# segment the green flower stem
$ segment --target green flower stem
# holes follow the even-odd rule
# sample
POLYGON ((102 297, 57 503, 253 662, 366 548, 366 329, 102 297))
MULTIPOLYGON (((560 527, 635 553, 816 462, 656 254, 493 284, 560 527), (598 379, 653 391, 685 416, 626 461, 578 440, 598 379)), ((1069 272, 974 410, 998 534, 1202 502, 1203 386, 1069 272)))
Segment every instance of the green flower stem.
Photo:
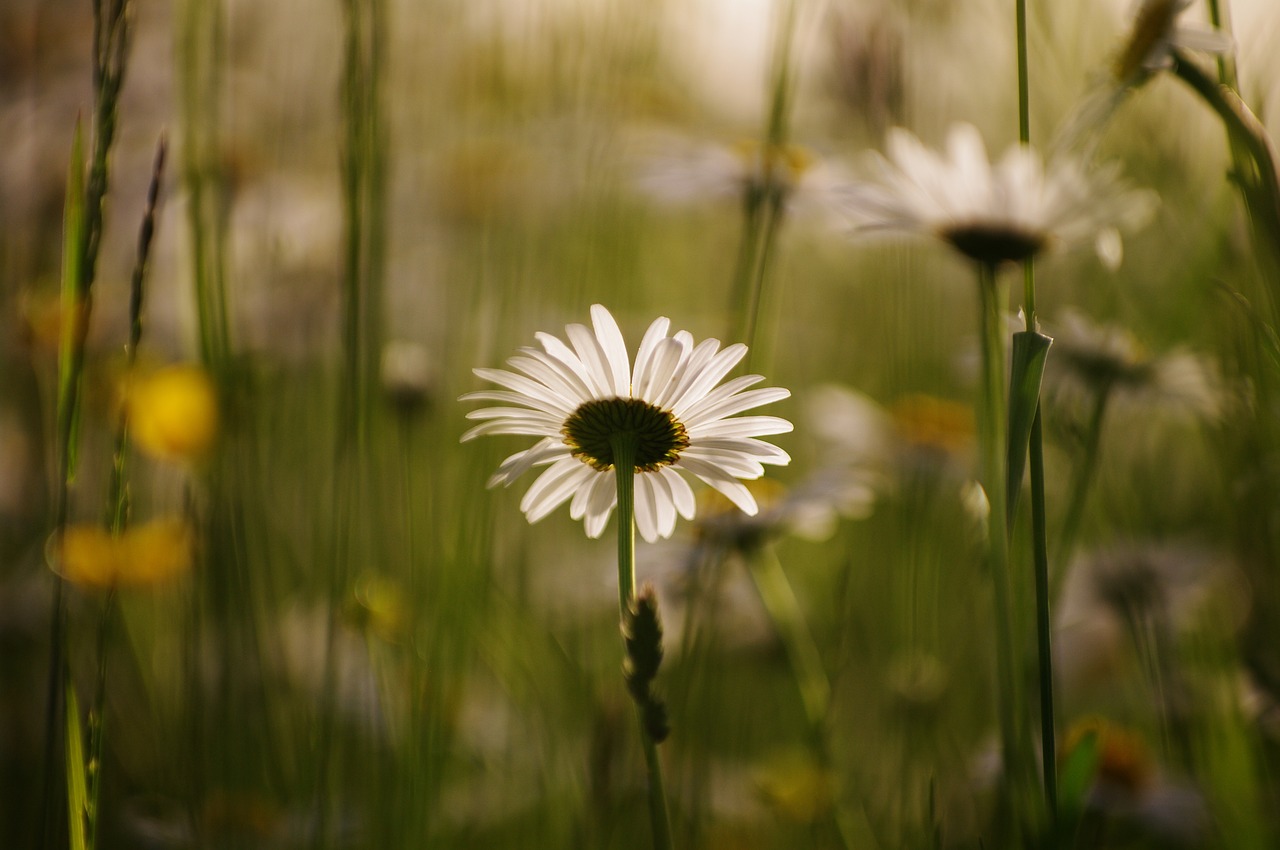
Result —
POLYGON ((1053 562, 1058 565, 1052 580, 1051 593, 1056 597, 1066 576, 1068 562, 1073 553, 1089 490, 1093 481, 1100 452, 1100 441, 1110 394, 1110 389, 1103 389, 1096 398, 1085 438, 1084 456, 1076 467, 1067 510, 1059 536, 1053 562))
MULTIPOLYGON (((1056 736, 1053 705, 1053 682, 1047 542, 1045 515, 1042 410, 1037 403, 1031 430, 1029 445, 1034 570, 1035 574, 1038 669, 1040 696, 1042 771, 1045 797, 1051 818, 1057 818, 1056 736)), ((1015 0, 1019 118, 1019 140, 1025 145, 1030 143, 1029 98, 1029 74, 1026 0, 1015 0)), ((1024 312, 1027 332, 1037 332, 1034 260, 1028 260, 1024 265, 1024 312)))
MULTIPOLYGON (((1233 52, 1228 52, 1218 56, 1217 61, 1220 83, 1233 89, 1238 89, 1235 58, 1233 52)), ((1229 34, 1229 23, 1226 19, 1225 8, 1225 0, 1207 0, 1208 12, 1211 25, 1216 29, 1229 34)))
MULTIPOLYGON (((1017 60, 1019 118, 1019 139, 1021 143, 1028 144, 1030 140, 1029 113, 1029 88, 1027 21, 1026 0, 1015 0, 1016 44, 1017 60)), ((1027 330, 1035 330, 1029 318, 1027 330)), ((1029 306, 1033 307, 1035 298, 1031 297, 1029 306)), ((1028 273, 1028 281, 1032 278, 1028 273)))
POLYGON ((1008 540, 1005 528, 1006 506, 1006 408, 1004 396, 1005 349, 1002 322, 1003 292, 998 282, 995 267, 981 262, 978 266, 982 347, 982 393, 978 411, 982 464, 982 482, 988 501, 987 556, 994 588, 998 715, 1007 792, 1016 791, 1015 780, 1022 774, 1017 720, 1018 686, 1014 670, 1013 616, 1008 556, 1008 540))
MULTIPOLYGON (((802 609, 784 569, 774 550, 766 545, 751 550, 744 559, 761 600, 786 651, 805 711, 811 745, 821 770, 830 771, 833 762, 827 728, 831 697, 831 687, 815 640, 805 621, 802 609)), ((853 826, 840 804, 834 804, 832 813, 841 845, 847 849, 853 846, 853 826)))
MULTIPOLYGON (((618 518, 618 562, 620 622, 625 622, 635 591, 635 541, 634 498, 636 441, 633 434, 614 434, 611 439, 616 479, 618 518)), ((661 763, 656 744, 648 733, 640 707, 636 705, 636 711, 647 769, 650 816, 654 850, 669 850, 672 846, 670 821, 661 763)))

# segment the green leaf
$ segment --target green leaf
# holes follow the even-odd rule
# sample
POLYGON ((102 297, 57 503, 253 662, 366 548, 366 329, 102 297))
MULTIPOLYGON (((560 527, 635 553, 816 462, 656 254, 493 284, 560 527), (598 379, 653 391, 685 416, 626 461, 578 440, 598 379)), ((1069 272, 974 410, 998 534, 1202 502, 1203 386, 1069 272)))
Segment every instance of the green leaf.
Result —
POLYGON ((1072 747, 1062 760, 1059 769, 1059 809, 1064 821, 1078 818, 1084 807, 1085 797, 1092 785, 1097 770, 1100 757, 1099 735, 1097 731, 1089 731, 1072 747))
POLYGON ((1007 473, 1008 492, 1006 521, 1011 525, 1015 515, 1025 467, 1032 424, 1039 406, 1041 383, 1048 350, 1053 338, 1034 331, 1024 331, 1013 335, 1011 377, 1010 382, 1007 473))
POLYGON ((68 817, 71 850, 87 850, 86 821, 88 802, 85 761, 81 733, 78 702, 74 686, 68 673, 65 679, 66 727, 66 742, 68 817))

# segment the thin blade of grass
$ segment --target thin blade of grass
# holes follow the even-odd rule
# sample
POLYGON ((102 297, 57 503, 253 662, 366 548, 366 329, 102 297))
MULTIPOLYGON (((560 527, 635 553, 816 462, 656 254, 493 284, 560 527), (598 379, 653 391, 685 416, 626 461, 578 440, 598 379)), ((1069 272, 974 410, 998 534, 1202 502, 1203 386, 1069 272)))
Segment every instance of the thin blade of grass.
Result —
POLYGON ((88 798, 85 765, 80 725, 78 701, 73 683, 69 675, 65 679, 66 725, 66 754, 68 813, 68 822, 71 850, 87 850, 86 825, 85 819, 88 798))
POLYGON ((64 212, 64 229, 61 286, 61 302, 62 324, 60 331, 60 351, 58 371, 58 399, 57 412, 59 437, 64 442, 60 447, 64 453, 66 478, 69 482, 74 476, 77 457, 78 406, 75 401, 79 378, 80 350, 83 344, 81 325, 85 320, 84 290, 81 272, 82 254, 81 248, 86 221, 83 124, 77 118, 70 157, 64 212))

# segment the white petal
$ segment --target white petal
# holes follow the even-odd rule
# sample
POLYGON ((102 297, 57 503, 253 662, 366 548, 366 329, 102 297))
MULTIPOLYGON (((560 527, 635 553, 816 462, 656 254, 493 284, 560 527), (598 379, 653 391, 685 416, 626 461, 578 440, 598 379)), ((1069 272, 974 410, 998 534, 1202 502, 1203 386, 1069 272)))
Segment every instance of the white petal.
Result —
POLYGON ((1231 52, 1235 46, 1232 38, 1221 31, 1213 28, 1195 25, 1179 24, 1174 31, 1171 40, 1174 45, 1184 48, 1215 54, 1225 54, 1231 52))
POLYGON ((492 382, 529 398, 551 404, 563 404, 564 400, 555 392, 540 382, 531 379, 505 370, 486 368, 475 368, 473 373, 485 380, 492 382))
POLYGON ((647 375, 653 355, 661 341, 666 338, 666 334, 670 323, 666 317, 660 317, 652 322, 645 334, 638 349, 635 361, 632 382, 632 397, 640 397, 639 390, 642 381, 642 377, 647 375))
POLYGON ((586 368, 586 381, 598 397, 609 397, 614 396, 612 371, 601 345, 595 334, 584 325, 574 323, 566 326, 566 332, 581 362, 586 368))
POLYGON ((553 390, 560 396, 564 404, 572 410, 583 401, 592 397, 590 390, 582 379, 565 363, 541 350, 527 347, 521 349, 519 354, 510 358, 507 362, 553 390))
POLYGON ((639 477, 649 479, 654 490, 657 512, 657 536, 663 538, 670 537, 674 530, 676 519, 676 509, 672 492, 667 476, 660 473, 656 474, 646 474, 639 477))
POLYGON ((566 501, 588 480, 593 470, 576 458, 571 456, 557 461, 550 466, 538 477, 522 499, 520 507, 530 523, 537 522, 549 514, 566 501))
POLYGON ((571 371, 587 390, 587 398, 595 398, 599 397, 598 391, 590 377, 589 370, 575 352, 560 339, 550 334, 539 332, 534 336, 542 345, 548 357, 558 362, 571 371))
POLYGON ((791 392, 782 388, 764 388, 745 392, 708 406, 699 405, 682 419, 686 427, 691 429, 702 423, 715 419, 721 419, 749 409, 778 401, 789 397, 791 392))
POLYGON ((525 405, 545 412, 567 417, 576 407, 567 407, 544 399, 536 398, 520 393, 503 390, 491 390, 467 393, 459 397, 459 401, 494 401, 525 405))
POLYGON ((686 347, 682 340, 673 337, 660 340, 655 348, 651 361, 643 374, 638 372, 633 392, 634 397, 651 400, 663 393, 686 354, 686 347))
POLYGON ((558 433, 558 429, 547 427, 544 423, 524 421, 515 421, 507 419, 496 419, 481 423, 463 434, 459 442, 465 442, 483 435, 518 435, 547 437, 558 433))
POLYGON ((680 454, 681 460, 695 459, 715 466, 728 476, 744 479, 753 479, 761 477, 764 473, 763 466, 757 461, 738 452, 713 449, 703 449, 694 445, 680 454))
POLYGON ((734 438, 701 438, 697 440, 695 446, 699 448, 711 448, 742 453, 757 459, 762 463, 785 465, 790 462, 790 456, 782 449, 769 443, 754 439, 736 437, 734 438))
POLYGON ((652 476, 645 474, 635 474, 634 479, 634 499, 635 519, 637 528, 644 540, 650 543, 654 542, 658 539, 657 512, 656 498, 651 481, 652 476))
POLYGON ((717 467, 683 454, 676 465, 684 468, 721 493, 747 514, 754 516, 758 511, 757 504, 748 489, 737 480, 727 476, 717 467))
POLYGON ((737 394, 748 387, 765 380, 761 375, 744 375, 733 379, 726 383, 710 391, 700 400, 690 399, 690 404, 684 409, 678 412, 678 418, 684 419, 711 405, 737 394))
POLYGON ((548 413, 543 411, 523 408, 497 407, 474 409, 466 413, 465 418, 472 420, 484 420, 505 418, 515 421, 544 423, 553 428, 563 426, 564 419, 561 415, 548 413))
POLYGON ((620 397, 627 397, 630 393, 630 368, 629 357, 623 336, 616 322, 608 310, 598 303, 590 308, 596 337, 599 342, 607 361, 611 377, 613 394, 620 397))
POLYGON ((665 467, 660 470, 660 474, 669 487, 675 507, 679 514, 687 520, 692 520, 696 512, 696 499, 687 481, 673 467, 665 467))
POLYGON ((687 387, 668 405, 678 418, 682 418, 682 411, 704 398, 721 379, 745 356, 748 348, 744 345, 740 343, 730 346, 717 354, 687 387))
POLYGON ((586 532, 589 538, 597 538, 601 535, 616 502, 616 492, 613 474, 598 473, 587 490, 587 499, 585 507, 584 522, 586 532))
MULTIPOLYGON (((792 432, 794 428, 791 422, 781 418, 772 416, 745 416, 731 419, 712 421, 698 427, 696 436, 700 439, 707 438, 734 437, 753 437, 792 432)), ((691 431, 691 438, 696 435, 691 431)))
POLYGON ((680 398, 691 385, 696 382, 703 369, 713 360, 719 348, 719 341, 712 338, 697 344, 672 377, 667 387, 650 398, 653 404, 668 409, 672 408, 676 399, 680 398))
POLYGON ((1095 243, 1095 250, 1100 260, 1109 271, 1117 271, 1121 265, 1123 260, 1123 242, 1119 231, 1114 228, 1105 228, 1099 231, 1095 243))
POLYGON ((559 440, 548 437, 539 442, 529 449, 509 456, 487 482, 488 488, 500 484, 508 486, 530 468, 541 463, 549 462, 559 457, 569 456, 569 449, 559 440))

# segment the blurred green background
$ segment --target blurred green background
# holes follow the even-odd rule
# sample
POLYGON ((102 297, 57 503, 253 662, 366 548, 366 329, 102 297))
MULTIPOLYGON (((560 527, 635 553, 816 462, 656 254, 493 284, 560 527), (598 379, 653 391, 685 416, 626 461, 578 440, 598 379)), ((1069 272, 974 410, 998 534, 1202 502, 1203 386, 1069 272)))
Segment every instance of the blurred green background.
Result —
MULTIPOLYGON (((594 542, 562 510, 531 527, 517 509, 525 486, 486 491, 485 480, 523 437, 459 444, 473 373, 607 304, 633 347, 655 315, 702 337, 735 341, 743 323, 732 285, 744 230, 743 179, 765 135, 780 44, 790 39, 790 200, 768 263, 750 367, 794 395, 768 411, 795 421, 769 521, 746 528, 707 501, 670 541, 639 547, 638 578, 659 588, 668 638, 660 687, 674 728, 663 750, 677 843, 685 848, 978 847, 998 774, 989 579, 966 485, 974 474, 977 307, 970 269, 932 243, 856 244, 829 202, 895 125, 939 145, 955 120, 977 124, 994 156, 1018 138, 1012 3, 929 0, 797 2, 794 26, 767 0, 470 2, 135 0, 88 330, 70 524, 98 523, 107 508, 137 244, 157 138, 169 138, 135 371, 199 362, 217 394, 219 437, 199 458, 129 454, 130 523, 179 516, 195 530, 194 558, 176 579, 115 591, 65 584, 65 656, 84 712, 104 669, 99 847, 643 847, 648 841, 642 762, 620 670, 612 528, 594 542), (814 746, 788 657, 745 567, 775 556, 793 585, 833 690, 822 746, 814 746)), ((1269 307, 1280 276, 1247 225, 1221 124, 1173 78, 1161 75, 1129 96, 1098 140, 1100 154, 1162 200, 1113 271, 1084 249, 1038 264, 1040 321, 1064 352, 1045 380, 1049 530, 1059 539, 1073 499, 1083 499, 1075 541, 1054 566, 1060 750, 1075 729, 1095 729, 1099 749, 1077 847, 1276 847, 1280 475, 1269 307), (1072 366, 1100 345, 1096 327, 1111 328, 1136 378, 1112 393, 1097 440, 1096 471, 1078 497, 1095 389, 1072 366)), ((57 577, 48 567, 58 499, 59 290, 68 159, 78 115, 92 139, 94 12, 90 2, 7 0, 0 14, 0 847, 66 841, 59 761, 46 758, 46 692, 57 577)), ((1030 2, 1031 139, 1043 144, 1100 82, 1128 27, 1120 0, 1049 4, 1030 2)), ((1241 96, 1266 124, 1280 105, 1280 8, 1267 0, 1230 3, 1241 96)), ((1026 516, 1015 527, 1013 554, 1026 689, 1035 690, 1026 516)))

